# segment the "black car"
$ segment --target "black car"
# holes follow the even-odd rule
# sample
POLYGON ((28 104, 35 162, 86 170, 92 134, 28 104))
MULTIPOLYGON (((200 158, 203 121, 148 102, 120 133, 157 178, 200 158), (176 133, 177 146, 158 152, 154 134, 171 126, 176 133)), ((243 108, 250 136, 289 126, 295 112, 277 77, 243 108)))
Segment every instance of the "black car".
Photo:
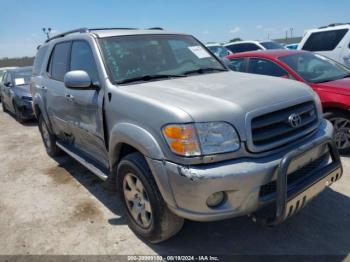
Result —
POLYGON ((2 107, 4 112, 10 112, 15 114, 16 118, 19 122, 23 122, 26 120, 34 118, 32 106, 32 96, 30 92, 29 86, 29 82, 32 74, 32 67, 22 67, 19 68, 7 70, 3 78, 2 83, 0 87, 0 94, 2 103, 2 107))

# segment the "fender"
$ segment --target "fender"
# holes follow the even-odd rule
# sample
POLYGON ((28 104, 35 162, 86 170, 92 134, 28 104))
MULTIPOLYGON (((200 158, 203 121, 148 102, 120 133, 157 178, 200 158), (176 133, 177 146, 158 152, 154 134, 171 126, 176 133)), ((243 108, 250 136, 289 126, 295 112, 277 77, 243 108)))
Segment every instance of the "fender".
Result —
POLYGON ((169 183, 168 175, 163 167, 163 163, 164 155, 159 145, 153 136, 146 130, 137 125, 129 123, 120 123, 115 125, 110 132, 109 143, 109 161, 112 172, 112 176, 117 175, 112 171, 116 169, 116 164, 118 163, 121 146, 125 143, 137 149, 140 153, 144 155, 158 187, 163 198, 166 203, 171 206, 176 207, 176 203, 172 193, 172 190, 169 183))
POLYGON ((33 98, 33 110, 36 117, 38 119, 39 114, 38 109, 39 107, 40 111, 40 112, 48 126, 49 129, 52 134, 53 132, 53 131, 50 120, 49 119, 45 106, 41 96, 37 93, 36 93, 33 98))
POLYGON ((127 144, 135 148, 139 151, 146 157, 158 160, 164 159, 164 155, 159 145, 153 136, 146 130, 137 125, 129 123, 119 123, 112 128, 110 132, 109 141, 109 161, 112 167, 119 158, 119 149, 123 143, 127 144))

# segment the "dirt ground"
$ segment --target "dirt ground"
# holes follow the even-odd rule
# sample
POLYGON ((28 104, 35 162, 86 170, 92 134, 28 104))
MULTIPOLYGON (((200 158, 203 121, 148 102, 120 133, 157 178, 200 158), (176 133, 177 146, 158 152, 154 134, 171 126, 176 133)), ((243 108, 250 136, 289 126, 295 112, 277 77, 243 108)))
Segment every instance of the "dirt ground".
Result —
POLYGON ((342 158, 345 172, 342 180, 325 191, 303 210, 280 226, 273 228, 263 228, 255 224, 247 217, 243 217, 219 222, 203 223, 186 221, 183 229, 176 237, 162 244, 152 245, 145 243, 136 237, 127 226, 119 203, 115 193, 104 188, 103 183, 91 173, 68 156, 54 160, 46 155, 35 121, 20 125, 10 115, 0 112, 0 254, 126 254, 164 254, 208 254, 212 255, 227 254, 311 254, 315 255, 336 254, 345 257, 350 251, 350 159, 342 158))

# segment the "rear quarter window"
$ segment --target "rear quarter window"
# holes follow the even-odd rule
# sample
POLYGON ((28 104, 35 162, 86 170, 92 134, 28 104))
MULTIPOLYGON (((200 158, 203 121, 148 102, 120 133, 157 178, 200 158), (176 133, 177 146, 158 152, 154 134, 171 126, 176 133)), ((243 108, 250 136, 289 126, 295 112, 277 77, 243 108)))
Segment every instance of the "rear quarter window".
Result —
POLYGON ((348 29, 341 29, 339 30, 335 30, 319 32, 312 33, 307 40, 302 48, 303 50, 312 51, 330 51, 334 50, 343 38, 348 32, 348 29))
POLYGON ((49 47, 45 46, 39 49, 35 57, 33 67, 33 75, 38 75, 40 74, 43 67, 44 60, 46 57, 47 52, 48 48, 49 47))

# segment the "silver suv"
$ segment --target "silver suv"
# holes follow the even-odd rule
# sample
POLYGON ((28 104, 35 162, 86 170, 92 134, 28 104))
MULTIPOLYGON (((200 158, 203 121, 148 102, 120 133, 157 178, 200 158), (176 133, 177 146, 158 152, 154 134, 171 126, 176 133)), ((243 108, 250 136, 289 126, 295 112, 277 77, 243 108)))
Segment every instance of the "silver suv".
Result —
POLYGON ((39 128, 48 154, 53 157, 64 151, 101 178, 117 188, 125 208, 130 228, 138 235, 153 243, 165 240, 177 233, 182 227, 184 218, 199 221, 213 221, 245 215, 251 215, 254 221, 267 225, 276 225, 295 213, 327 186, 341 177, 342 169, 338 153, 332 141, 333 128, 329 122, 323 119, 319 98, 310 88, 296 81, 232 72, 201 43, 190 35, 170 33, 159 29, 120 29, 80 29, 54 36, 39 47, 34 66, 31 85, 34 111, 39 121, 39 128))

